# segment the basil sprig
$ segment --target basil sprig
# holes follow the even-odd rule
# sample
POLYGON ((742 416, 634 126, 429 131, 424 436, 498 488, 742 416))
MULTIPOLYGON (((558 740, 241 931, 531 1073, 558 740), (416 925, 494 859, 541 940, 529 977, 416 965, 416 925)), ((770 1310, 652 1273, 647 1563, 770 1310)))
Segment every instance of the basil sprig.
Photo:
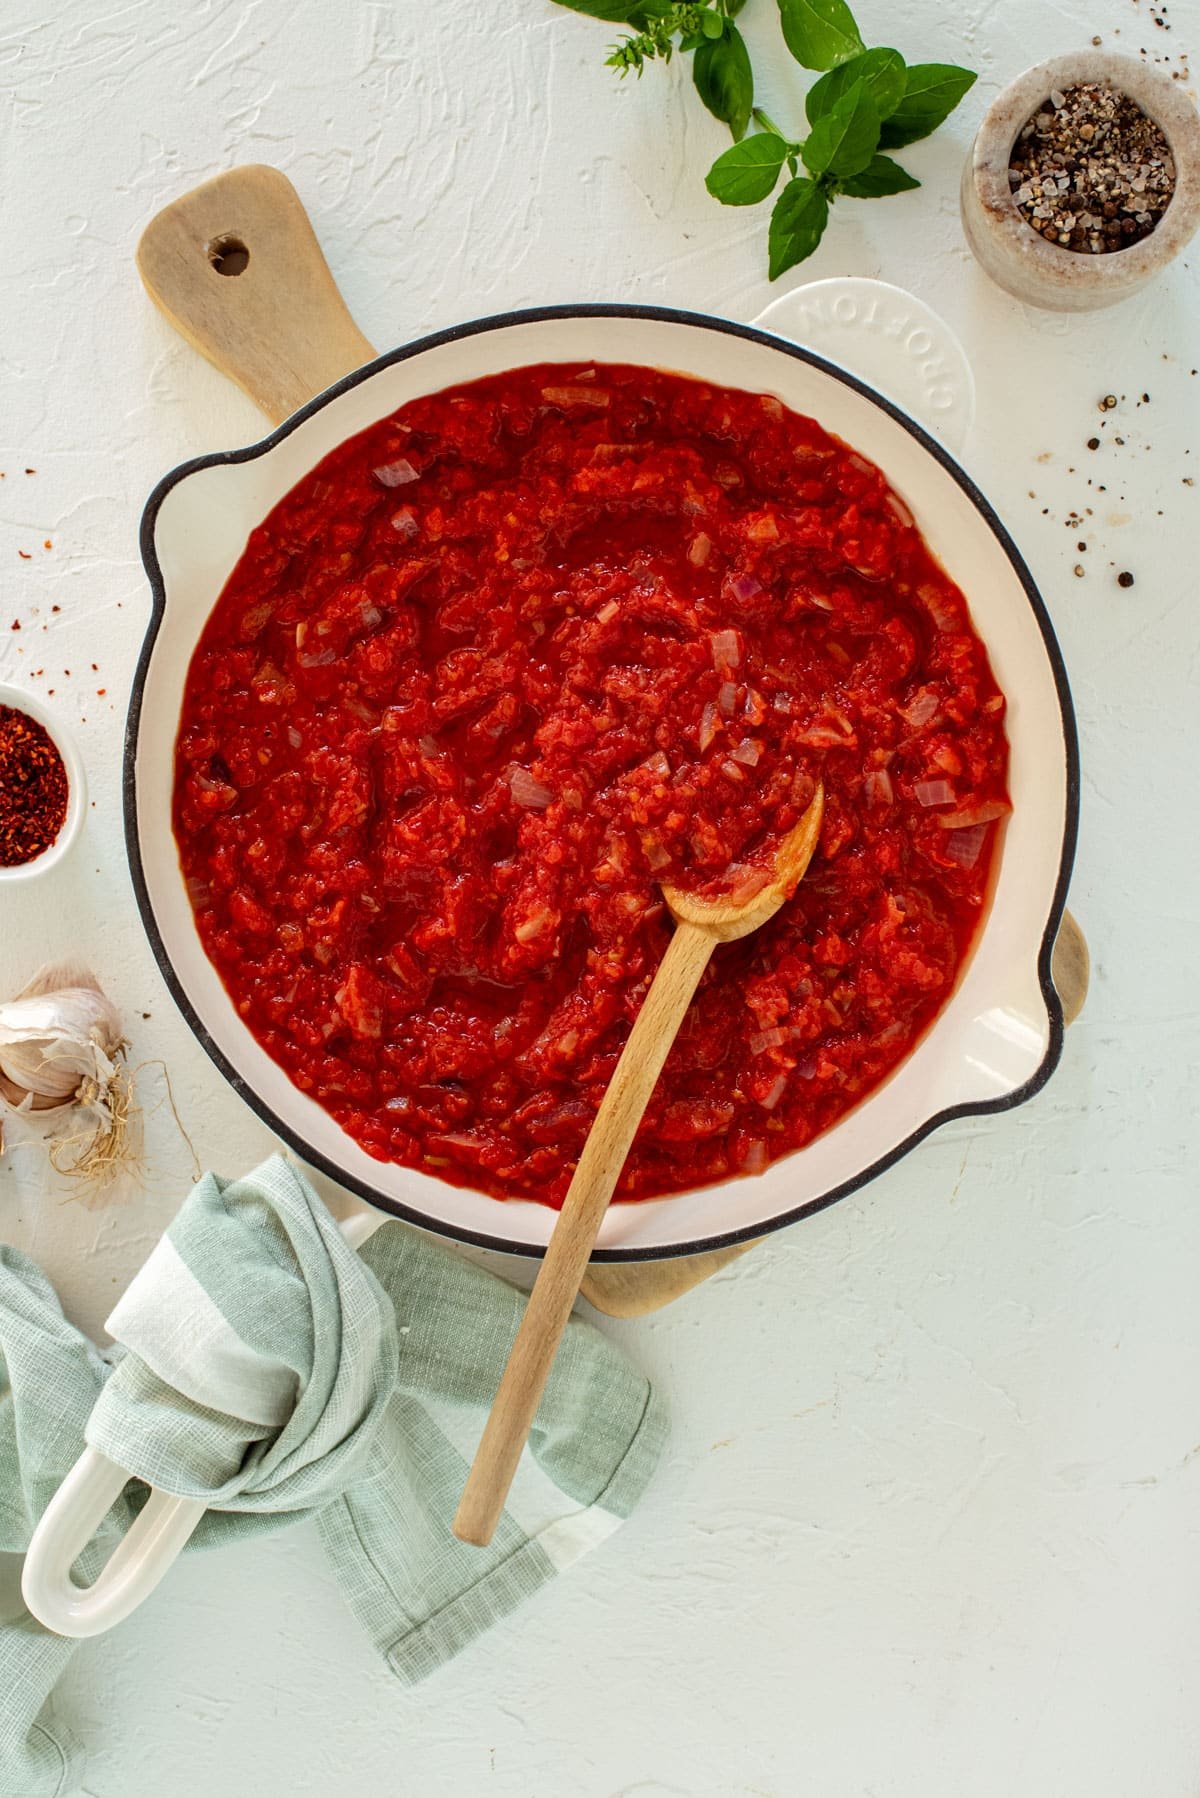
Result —
POLYGON ((811 255, 820 243, 835 198, 876 199, 912 190, 921 183, 884 151, 906 147, 933 132, 953 111, 977 78, 973 72, 950 64, 907 64, 895 48, 865 46, 847 0, 777 0, 784 42, 797 63, 820 74, 806 95, 807 136, 792 140, 754 102, 753 71, 744 39, 733 21, 747 0, 701 0, 680 5, 671 0, 557 0, 558 4, 600 20, 627 26, 630 31, 612 50, 607 61, 622 73, 641 74, 648 61, 669 61, 676 52, 691 53, 693 81, 703 103, 730 131, 735 144, 715 160, 705 180, 709 192, 725 205, 759 204, 773 193, 785 168, 789 178, 775 200, 768 233, 769 275, 772 280, 811 255), (752 121, 759 129, 746 136, 752 121))

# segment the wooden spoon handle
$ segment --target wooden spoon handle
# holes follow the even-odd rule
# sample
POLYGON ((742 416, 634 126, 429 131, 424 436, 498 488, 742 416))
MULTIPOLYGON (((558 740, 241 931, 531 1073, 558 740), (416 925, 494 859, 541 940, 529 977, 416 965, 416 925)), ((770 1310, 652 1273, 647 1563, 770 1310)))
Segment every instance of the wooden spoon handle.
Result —
POLYGON ((491 1541, 603 1218, 650 1096, 715 944, 715 938, 699 927, 682 923, 676 929, 631 1032, 589 1134, 544 1257, 504 1371, 453 1524, 456 1537, 483 1547, 491 1541))
POLYGON ((230 376, 277 423, 344 375, 374 358, 376 352, 356 327, 333 280, 303 206, 291 183, 276 168, 249 164, 212 179, 164 208, 149 223, 136 250, 139 273, 152 299, 184 337, 222 372, 230 376))

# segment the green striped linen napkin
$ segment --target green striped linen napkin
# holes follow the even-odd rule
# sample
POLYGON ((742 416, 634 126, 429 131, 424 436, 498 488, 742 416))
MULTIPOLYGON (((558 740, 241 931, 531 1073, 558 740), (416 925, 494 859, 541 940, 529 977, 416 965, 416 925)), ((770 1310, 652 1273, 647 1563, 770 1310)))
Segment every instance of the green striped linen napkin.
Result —
MULTIPOLYGON (((210 1506, 188 1548, 203 1548, 314 1516, 341 1589, 381 1656, 406 1685, 425 1677, 616 1528, 638 1500, 659 1458, 665 1431, 663 1408, 647 1383, 600 1333, 578 1318, 568 1328, 500 1527, 488 1550, 461 1545, 449 1527, 472 1453, 524 1306, 523 1294, 404 1225, 385 1223, 356 1255, 301 1172, 277 1155, 243 1180, 202 1179, 108 1321, 116 1346, 102 1353, 66 1321, 50 1284, 27 1257, 0 1246, 0 1553, 20 1554, 57 1487, 87 1443, 146 1482, 210 1506)), ((81 1777, 77 1746, 54 1717, 49 1695, 76 1645, 43 1629, 23 1610, 0 1625, 0 1798, 65 1798, 81 1777)), ((145 1485, 130 1484, 75 1570, 88 1583, 147 1495, 145 1485)))

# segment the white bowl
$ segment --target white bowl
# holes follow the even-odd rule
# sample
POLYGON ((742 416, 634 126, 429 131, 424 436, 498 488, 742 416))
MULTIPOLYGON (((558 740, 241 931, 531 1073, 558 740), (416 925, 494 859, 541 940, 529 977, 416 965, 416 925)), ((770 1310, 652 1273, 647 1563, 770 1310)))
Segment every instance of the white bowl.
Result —
POLYGON ((32 879, 46 873, 65 857, 80 831, 87 805, 87 789, 84 765, 76 744, 58 716, 42 699, 24 689, 0 683, 0 704, 22 712, 43 726, 61 755, 68 779, 68 803, 66 816, 57 837, 41 854, 29 861, 13 866, 0 866, 0 884, 32 879))
POLYGON ((1050 622, 1029 572, 990 506, 946 450, 896 407, 848 374, 789 342, 729 321, 651 308, 578 305, 511 314, 444 331, 389 353, 331 388, 256 446, 186 463, 160 482, 147 504, 141 540, 155 605, 131 700, 126 753, 126 834, 135 888, 162 972, 197 1036, 240 1093, 302 1156, 376 1205, 447 1236, 529 1255, 543 1251, 557 1213, 531 1202, 501 1201, 371 1157, 265 1053, 241 1021, 199 940, 170 823, 175 739, 187 669, 205 621, 250 532, 295 483, 340 442, 417 396, 524 364, 548 361, 614 361, 665 367, 736 388, 773 393, 875 461, 912 511, 931 548, 966 594, 1008 704, 1012 813, 1003 835, 989 914, 953 995, 917 1047, 883 1085, 815 1142, 762 1172, 664 1199, 614 1204, 600 1230, 599 1258, 636 1259, 685 1254, 753 1237, 827 1204, 864 1183, 949 1118, 1013 1107, 1043 1085, 1061 1054, 1062 1017, 1050 977, 1050 956, 1073 856, 1078 805, 1077 746, 1067 681, 1050 622))

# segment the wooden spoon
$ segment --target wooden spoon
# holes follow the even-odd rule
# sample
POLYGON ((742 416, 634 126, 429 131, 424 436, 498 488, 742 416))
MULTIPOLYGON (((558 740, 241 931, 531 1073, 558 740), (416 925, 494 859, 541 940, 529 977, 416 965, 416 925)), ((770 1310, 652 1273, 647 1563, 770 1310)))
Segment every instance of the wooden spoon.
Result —
POLYGON ((700 979, 717 944, 747 936, 765 923, 794 892, 817 846, 823 814, 823 787, 818 784, 813 800, 797 826, 780 843, 772 870, 760 888, 741 902, 702 899, 665 884, 661 890, 677 925, 621 1056, 590 1131, 544 1257, 504 1372, 452 1526, 459 1539, 482 1546, 492 1539, 602 1222, 641 1119, 700 979))

